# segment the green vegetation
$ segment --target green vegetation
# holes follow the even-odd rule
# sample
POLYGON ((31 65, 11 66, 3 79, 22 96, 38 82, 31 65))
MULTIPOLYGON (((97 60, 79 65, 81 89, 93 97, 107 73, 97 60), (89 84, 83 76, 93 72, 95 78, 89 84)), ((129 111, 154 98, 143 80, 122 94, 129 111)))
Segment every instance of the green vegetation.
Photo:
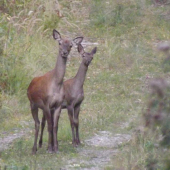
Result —
MULTIPOLYGON (((161 126, 154 125, 157 129, 153 131, 148 130, 145 126, 143 115, 146 111, 149 99, 150 100, 148 84, 151 79, 159 77, 169 80, 169 66, 164 64, 164 60, 166 56, 156 50, 157 43, 170 39, 170 24, 169 5, 165 5, 163 1, 139 0, 133 0, 127 1, 123 0, 115 1, 109 0, 105 1, 101 0, 84 0, 70 1, 62 0, 58 1, 32 0, 4 0, 0 2, 0 138, 5 132, 9 134, 17 130, 29 129, 24 137, 18 139, 6 150, 0 153, 0 167, 7 167, 7 169, 58 169, 64 165, 71 158, 77 158, 78 154, 76 149, 71 146, 71 132, 70 125, 66 111, 62 111, 62 113, 59 124, 59 153, 55 155, 46 154, 47 138, 47 130, 45 130, 43 148, 39 149, 36 156, 31 156, 31 150, 34 138, 34 126, 26 93, 27 88, 33 77, 41 75, 52 69, 54 66, 58 52, 58 47, 51 36, 53 28, 57 29, 62 35, 71 38, 78 36, 84 36, 85 40, 98 44, 98 50, 89 68, 86 81, 84 86, 85 90, 85 99, 81 107, 80 120, 80 137, 82 141, 93 135, 100 130, 106 130, 132 134, 132 139, 128 144, 120 147, 119 152, 111 161, 111 166, 105 167, 106 170, 112 169, 157 170, 155 169, 168 170, 168 162, 170 158, 168 148, 164 149, 160 146, 158 140, 161 134, 161 126), (120 123, 131 122, 128 127, 123 130, 119 128, 120 123)), ((65 79, 73 77, 76 73, 81 60, 76 49, 71 52, 70 56, 75 56, 68 61, 65 79)), ((91 44, 86 47, 86 51, 91 50, 95 45, 91 44)), ((167 113, 169 113, 169 105, 167 104, 167 113)), ((158 107, 154 105, 156 111, 158 107)))

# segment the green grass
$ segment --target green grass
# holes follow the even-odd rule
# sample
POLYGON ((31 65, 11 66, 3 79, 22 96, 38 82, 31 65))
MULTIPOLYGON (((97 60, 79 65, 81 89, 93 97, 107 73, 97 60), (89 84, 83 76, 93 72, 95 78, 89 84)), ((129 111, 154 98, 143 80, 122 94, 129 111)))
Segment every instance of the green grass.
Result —
MULTIPOLYGON (((156 44, 161 41, 170 39, 170 25, 163 14, 168 11, 168 6, 153 6, 150 0, 143 4, 142 1, 136 1, 132 0, 127 2, 123 0, 119 1, 84 0, 73 1, 68 4, 65 0, 61 0, 59 10, 52 2, 48 2, 37 0, 36 2, 30 1, 16 1, 15 8, 7 1, 0 3, 0 7, 4 6, 0 20, 0 127, 0 133, 5 131, 12 132, 14 128, 20 129, 29 128, 30 130, 27 135, 15 141, 9 148, 0 154, 0 164, 2 167, 7 166, 7 169, 42 169, 50 168, 55 169, 62 167, 71 157, 79 157, 76 149, 71 146, 71 132, 70 125, 66 111, 62 111, 59 127, 59 152, 56 156, 46 153, 47 141, 47 130, 45 129, 43 149, 39 149, 36 156, 31 156, 31 149, 33 145, 34 135, 34 127, 26 94, 26 90, 33 77, 41 75, 52 69, 54 66, 58 52, 58 46, 52 37, 52 29, 55 28, 64 36, 71 38, 78 36, 84 36, 85 40, 93 42, 98 42, 98 50, 89 68, 85 84, 85 99, 81 107, 80 120, 80 137, 82 141, 93 135, 100 130, 106 130, 117 131, 129 133, 133 134, 132 141, 128 144, 119 148, 120 153, 110 161, 113 166, 106 167, 106 169, 145 169, 152 162, 157 161, 160 168, 164 165, 161 157, 164 153, 158 154, 160 149, 154 147, 155 143, 155 136, 152 134, 146 135, 134 133, 139 126, 143 126, 142 112, 146 106, 148 90, 147 84, 152 78, 161 76, 165 77, 169 74, 168 65, 163 65, 165 56, 156 50, 156 44), (126 122, 132 119, 134 116, 135 118, 125 130, 121 130, 119 126, 121 122, 126 122), (64 15, 61 18, 55 13, 57 9, 64 15), (24 126, 20 123, 24 121, 32 123, 24 126), (28 16, 29 11, 34 12, 28 16), (149 159, 151 153, 152 160, 149 159)), ((78 68, 81 60, 79 53, 75 52, 69 55, 73 56, 67 64, 65 79, 72 77, 76 74, 78 68)), ((86 51, 90 51, 95 45, 91 45, 86 47, 86 51)))

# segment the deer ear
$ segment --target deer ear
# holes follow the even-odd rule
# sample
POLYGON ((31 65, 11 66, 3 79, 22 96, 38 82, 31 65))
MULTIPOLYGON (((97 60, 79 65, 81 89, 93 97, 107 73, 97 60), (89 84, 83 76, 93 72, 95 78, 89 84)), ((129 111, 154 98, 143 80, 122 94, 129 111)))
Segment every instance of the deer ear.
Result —
POLYGON ((77 45, 79 44, 83 41, 83 37, 78 37, 74 39, 73 38, 73 42, 77 45))
POLYGON ((78 48, 77 46, 78 50, 78 52, 82 55, 84 53, 84 49, 82 45, 80 44, 78 44, 78 48))
POLYGON ((94 54, 96 53, 97 49, 97 47, 96 47, 91 51, 91 54, 95 55, 94 54))
POLYGON ((62 38, 61 37, 60 33, 54 29, 53 32, 53 38, 59 42, 60 42, 62 38))

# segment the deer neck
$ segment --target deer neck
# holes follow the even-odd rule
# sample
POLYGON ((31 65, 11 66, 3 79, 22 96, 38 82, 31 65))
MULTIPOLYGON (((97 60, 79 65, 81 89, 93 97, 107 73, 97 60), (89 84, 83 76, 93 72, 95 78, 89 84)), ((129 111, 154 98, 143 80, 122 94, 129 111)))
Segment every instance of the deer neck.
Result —
POLYGON ((75 77, 75 83, 77 88, 82 87, 83 87, 83 86, 85 79, 88 68, 89 67, 83 64, 85 63, 82 62, 75 77))
POLYGON ((63 58, 59 52, 59 56, 58 56, 56 64, 54 70, 54 76, 53 77, 55 81, 55 84, 61 84, 62 85, 63 84, 63 80, 65 73, 66 67, 67 57, 63 58))

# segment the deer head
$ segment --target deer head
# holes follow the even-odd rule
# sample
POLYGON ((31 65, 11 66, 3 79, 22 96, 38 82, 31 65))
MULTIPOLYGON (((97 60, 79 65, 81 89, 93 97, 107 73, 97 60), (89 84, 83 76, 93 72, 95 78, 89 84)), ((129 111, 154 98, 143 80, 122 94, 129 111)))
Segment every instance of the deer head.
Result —
POLYGON ((78 51, 81 55, 83 59, 83 63, 87 66, 89 66, 89 65, 91 62, 93 58, 93 56, 96 52, 97 51, 97 47, 96 47, 89 53, 85 52, 83 46, 80 44, 78 44, 78 51))
POLYGON ((78 37, 72 40, 62 39, 60 33, 54 29, 53 32, 53 38, 58 41, 59 45, 59 55, 60 53, 61 57, 66 58, 69 54, 72 47, 74 43, 78 45, 79 44, 82 42, 83 38, 84 37, 78 37))

